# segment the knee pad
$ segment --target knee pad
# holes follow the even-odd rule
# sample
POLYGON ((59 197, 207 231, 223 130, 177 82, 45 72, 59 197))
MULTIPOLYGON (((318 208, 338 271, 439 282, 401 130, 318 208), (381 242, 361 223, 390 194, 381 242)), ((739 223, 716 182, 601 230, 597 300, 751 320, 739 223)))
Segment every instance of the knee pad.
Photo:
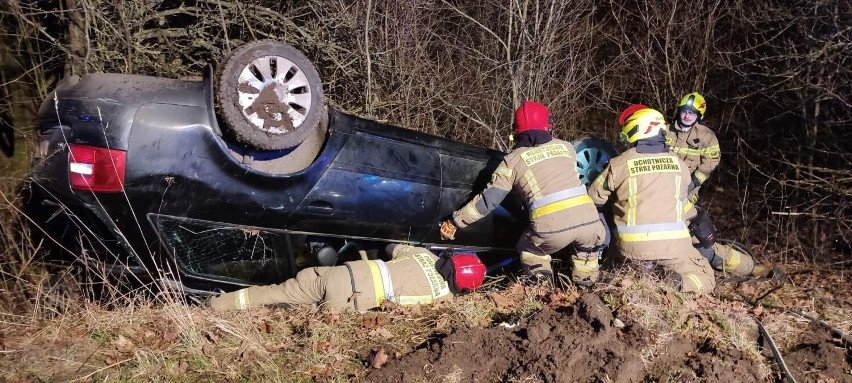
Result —
POLYGON ((702 247, 709 248, 715 244, 715 237, 716 233, 713 224, 711 216, 705 210, 701 210, 691 221, 688 227, 692 235, 697 238, 702 247))

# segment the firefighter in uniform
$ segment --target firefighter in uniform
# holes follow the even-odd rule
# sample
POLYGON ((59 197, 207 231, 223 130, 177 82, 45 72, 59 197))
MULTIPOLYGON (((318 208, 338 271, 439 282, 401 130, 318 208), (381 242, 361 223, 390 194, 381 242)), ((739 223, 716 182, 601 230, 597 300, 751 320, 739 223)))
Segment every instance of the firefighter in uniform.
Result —
POLYGON ((664 116, 659 112, 641 105, 633 105, 625 110, 620 117, 621 137, 633 147, 610 161, 605 170, 589 187, 589 194, 596 205, 603 206, 614 195, 613 211, 616 227, 614 235, 615 245, 621 255, 630 260, 644 262, 650 262, 677 276, 679 289, 685 292, 711 293, 715 286, 713 271, 707 260, 693 247, 685 221, 683 208, 687 202, 687 188, 692 179, 687 165, 670 152, 665 143, 666 122, 664 116))
POLYGON ((386 301, 402 305, 428 304, 434 302, 451 300, 454 294, 472 291, 481 285, 486 269, 475 254, 456 254, 449 258, 440 258, 425 248, 394 244, 387 247, 387 253, 392 255, 392 260, 385 262, 378 260, 361 260, 349 262, 339 266, 314 267, 302 270, 296 276, 280 284, 263 286, 255 286, 220 295, 209 300, 209 307, 221 310, 242 310, 263 305, 316 305, 321 304, 334 309, 352 309, 363 312, 380 306, 386 301))
POLYGON ((603 248, 606 233, 598 213, 576 171, 576 151, 570 143, 552 137, 550 112, 544 105, 526 100, 515 112, 515 144, 512 151, 506 155, 494 173, 487 187, 441 225, 441 235, 443 239, 453 239, 457 229, 466 227, 485 216, 498 206, 513 188, 518 191, 529 211, 530 225, 522 236, 517 245, 524 271, 533 281, 547 284, 553 282, 552 254, 572 244, 576 252, 572 257, 572 281, 579 286, 589 287, 597 280, 599 273, 599 255, 603 248))
POLYGON ((771 265, 756 265, 751 256, 732 247, 715 242, 715 230, 709 213, 695 205, 698 199, 699 190, 720 163, 720 149, 718 139, 712 130, 701 123, 706 111, 706 102, 703 96, 696 91, 684 96, 677 104, 674 128, 667 133, 666 142, 670 148, 688 167, 691 174, 688 203, 684 207, 684 212, 696 207, 697 216, 689 218, 689 228, 693 236, 693 243, 702 255, 707 258, 713 268, 737 277, 766 276, 772 271, 771 265))

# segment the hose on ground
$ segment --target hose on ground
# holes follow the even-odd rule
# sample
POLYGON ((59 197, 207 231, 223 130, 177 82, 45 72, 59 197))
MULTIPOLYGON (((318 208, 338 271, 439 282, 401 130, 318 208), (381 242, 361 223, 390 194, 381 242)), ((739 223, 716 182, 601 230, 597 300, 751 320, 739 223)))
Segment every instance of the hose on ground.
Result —
MULTIPOLYGON (((756 307, 760 305, 767 308, 779 310, 797 315, 811 322, 816 323, 821 327, 828 330, 833 336, 838 337, 845 346, 852 347, 852 338, 845 334, 839 329, 824 321, 803 312, 797 309, 789 308, 780 305, 763 303, 759 303, 761 299, 759 299, 754 302, 744 302, 756 307)), ((795 383, 796 381, 789 371, 775 343, 768 332, 757 318, 753 317, 758 327, 760 333, 766 340, 769 345, 775 360, 788 382, 795 383)), ((720 296, 721 299, 732 301, 739 301, 741 300, 728 296, 720 296)))
POLYGON ((762 324, 757 318, 753 318, 755 321, 761 334, 764 338, 769 346, 775 360, 785 377, 788 382, 793 383, 797 383, 797 382, 790 372, 779 351, 774 341, 769 333, 762 324))

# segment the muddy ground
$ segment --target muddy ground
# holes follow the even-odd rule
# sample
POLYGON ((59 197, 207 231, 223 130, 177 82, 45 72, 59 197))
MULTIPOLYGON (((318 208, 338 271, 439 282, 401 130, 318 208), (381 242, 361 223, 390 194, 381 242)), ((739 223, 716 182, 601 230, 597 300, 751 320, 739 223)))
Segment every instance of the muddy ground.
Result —
MULTIPOLYGON (((678 337, 666 340, 662 334, 655 334, 637 323, 615 318, 612 311, 596 295, 586 293, 571 306, 554 308, 546 307, 512 329, 502 324, 491 328, 459 331, 427 342, 418 350, 369 373, 365 381, 382 382, 398 381, 461 382, 526 381, 531 376, 533 381, 556 382, 762 382, 783 381, 768 352, 765 362, 771 369, 771 373, 761 373, 760 362, 746 357, 734 347, 718 348, 707 341, 678 337)), ((799 344, 792 347, 787 362, 799 382, 852 382, 852 360, 849 349, 844 350, 823 328, 813 326, 801 336, 799 344)))

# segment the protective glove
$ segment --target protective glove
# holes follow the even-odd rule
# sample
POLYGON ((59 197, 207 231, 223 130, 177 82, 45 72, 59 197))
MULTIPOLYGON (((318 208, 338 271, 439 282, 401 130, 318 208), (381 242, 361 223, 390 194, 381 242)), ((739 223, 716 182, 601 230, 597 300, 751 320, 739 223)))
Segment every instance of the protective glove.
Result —
POLYGON ((457 228, 453 221, 449 219, 442 222, 440 226, 440 235, 442 240, 449 240, 451 241, 455 239, 455 235, 457 228))
POLYGON ((701 186, 701 182, 696 178, 694 174, 692 176, 692 181, 688 186, 688 194, 691 194, 693 191, 694 190, 700 186, 701 186))

